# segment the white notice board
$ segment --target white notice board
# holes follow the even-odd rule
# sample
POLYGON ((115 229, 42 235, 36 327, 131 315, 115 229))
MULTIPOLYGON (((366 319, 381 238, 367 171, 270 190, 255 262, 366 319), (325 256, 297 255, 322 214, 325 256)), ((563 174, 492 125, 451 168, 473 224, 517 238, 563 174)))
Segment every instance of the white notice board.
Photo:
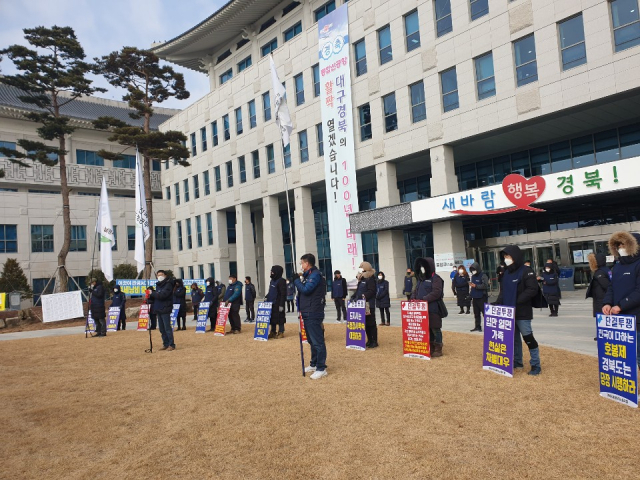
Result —
POLYGON ((43 315, 43 322, 52 322, 84 317, 82 301, 82 296, 80 291, 67 292, 55 294, 43 295, 41 299, 43 315))

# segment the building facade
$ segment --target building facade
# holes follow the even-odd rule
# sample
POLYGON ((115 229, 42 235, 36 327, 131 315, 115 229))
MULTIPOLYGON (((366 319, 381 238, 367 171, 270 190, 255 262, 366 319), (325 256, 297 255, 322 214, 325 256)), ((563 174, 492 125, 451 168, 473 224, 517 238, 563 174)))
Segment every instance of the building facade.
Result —
MULTIPOLYGON (((96 98, 85 98, 71 102, 62 113, 71 117, 71 124, 77 128, 67 139, 67 177, 71 188, 70 203, 72 230, 71 246, 66 265, 69 274, 83 289, 86 285, 86 278, 92 267, 99 268, 99 252, 94 252, 96 238, 95 229, 102 178, 106 179, 113 225, 115 229, 116 244, 113 248, 113 265, 124 263, 135 264, 134 257, 135 248, 134 213, 135 151, 107 141, 110 134, 93 129, 91 121, 103 115, 113 116, 134 124, 128 116, 130 110, 126 103, 96 98), (114 162, 106 161, 96 153, 102 149, 122 153, 125 159, 114 162)), ((5 170, 5 178, 0 179, 0 264, 8 258, 17 258, 29 280, 37 298, 56 270, 58 253, 63 242, 63 222, 59 167, 34 163, 32 167, 22 167, 0 157, 0 169, 5 170)), ((11 87, 0 85, 0 146, 18 150, 17 141, 21 139, 41 141, 36 132, 38 124, 25 119, 24 114, 33 108, 17 99, 21 92, 11 87)), ((155 162, 152 173, 152 188, 154 196, 155 244, 154 260, 157 268, 171 268, 173 264, 170 241, 171 225, 169 202, 162 199, 161 184, 161 165, 155 162)), ((154 118, 153 127, 179 111, 159 108, 154 118)), ((72 291, 78 288, 70 281, 69 287, 72 291)))
POLYGON ((508 174, 517 173, 527 177, 547 175, 547 189, 559 188, 551 182, 583 173, 580 168, 609 169, 640 155, 640 26, 637 0, 378 0, 284 1, 234 0, 184 34, 153 48, 161 58, 209 74, 211 92, 160 126, 186 133, 192 153, 191 168, 171 167, 162 177, 163 189, 175 195, 171 202, 175 266, 210 265, 210 273, 223 280, 229 272, 259 277, 264 285, 271 264, 286 264, 290 274, 298 262, 291 258, 288 222, 293 222, 297 253, 314 252, 328 280, 332 275, 324 178, 324 154, 319 99, 322 86, 318 66, 318 19, 346 3, 348 8, 357 178, 361 213, 352 215, 352 230, 363 233, 363 257, 385 273, 393 291, 400 295, 405 268, 419 256, 437 256, 440 272, 448 277, 451 265, 467 258, 479 259, 488 273, 494 273, 500 248, 513 242, 522 246, 537 268, 547 257, 576 268, 575 283, 585 283, 588 274, 582 253, 604 250, 607 236, 617 229, 640 229, 639 188, 598 188, 575 198, 570 195, 545 205, 545 212, 518 211, 492 215, 417 215, 419 201, 499 185, 508 174), (290 148, 284 150, 273 118, 268 55, 272 52, 295 124, 290 148), (287 216, 283 172, 287 171, 294 217, 287 216), (202 191, 185 202, 184 189, 202 191))

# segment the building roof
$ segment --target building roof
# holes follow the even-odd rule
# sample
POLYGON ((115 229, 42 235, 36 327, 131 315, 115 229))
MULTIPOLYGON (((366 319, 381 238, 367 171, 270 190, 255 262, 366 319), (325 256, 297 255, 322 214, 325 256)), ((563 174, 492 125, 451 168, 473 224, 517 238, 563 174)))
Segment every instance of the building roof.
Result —
POLYGON ((281 0, 230 0, 217 11, 195 26, 178 36, 166 42, 152 46, 152 51, 161 58, 176 64, 198 71, 204 71, 201 67, 201 58, 211 54, 222 45, 237 37, 245 29, 245 34, 258 30, 252 25, 263 17, 270 11, 283 1, 281 0))
MULTIPOLYGON (((144 119, 136 120, 129 117, 129 113, 133 112, 126 102, 112 100, 95 97, 82 97, 81 99, 77 99, 62 107, 60 112, 64 115, 83 122, 88 123, 96 119, 101 116, 109 116, 114 117, 133 126, 142 126, 144 119)), ((18 97, 24 96, 24 92, 14 87, 0 83, 0 106, 22 111, 42 111, 33 104, 23 103, 18 97)), ((176 109, 158 108, 154 108, 155 112, 151 119, 151 128, 157 130, 159 125, 167 120, 180 111, 176 109)))

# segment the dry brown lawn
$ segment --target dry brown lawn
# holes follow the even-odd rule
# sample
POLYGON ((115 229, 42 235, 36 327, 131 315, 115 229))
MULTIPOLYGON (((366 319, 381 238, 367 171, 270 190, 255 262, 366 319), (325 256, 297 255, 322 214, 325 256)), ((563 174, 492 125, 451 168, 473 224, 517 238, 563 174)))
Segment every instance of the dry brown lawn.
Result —
MULTIPOLYGON (((598 397, 597 359, 550 348, 541 348, 543 375, 533 379, 520 370, 512 380, 481 370, 481 336, 445 333, 444 357, 430 361, 402 358, 400 328, 381 328, 380 348, 362 353, 344 349, 344 325, 327 325, 329 376, 317 382, 301 376, 297 335, 289 323, 286 339, 255 342, 245 325, 244 334, 222 338, 185 331, 176 333, 177 351, 144 353, 149 341, 146 333, 131 331, 109 334, 107 338, 63 337, 1 342, 0 355, 0 479, 42 478, 47 479, 316 479, 369 478, 389 479, 544 478, 637 478, 640 465, 637 448, 640 431, 639 411, 598 397)), ((154 332, 154 345, 161 346, 158 332, 154 332)))

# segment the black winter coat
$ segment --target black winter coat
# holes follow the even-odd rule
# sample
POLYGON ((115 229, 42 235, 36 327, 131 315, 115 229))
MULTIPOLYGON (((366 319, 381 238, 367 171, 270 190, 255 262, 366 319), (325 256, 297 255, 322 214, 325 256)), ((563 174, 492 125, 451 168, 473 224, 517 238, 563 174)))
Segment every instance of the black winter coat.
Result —
POLYGON ((376 300, 376 304, 377 308, 390 308, 391 304, 390 305, 389 283, 388 281, 383 279, 384 280, 378 280, 377 285, 376 300))
POLYGON ((412 293, 411 298, 415 300, 420 300, 428 302, 429 322, 429 329, 438 329, 442 328, 442 318, 439 313, 438 300, 443 299, 444 289, 444 281, 440 276, 435 273, 435 261, 430 257, 416 259, 414 271, 416 272, 417 284, 416 288, 412 293))
POLYGON ((586 298, 592 298, 593 316, 595 317, 598 313, 602 313, 602 309, 604 305, 604 298, 611 282, 609 275, 609 270, 605 265, 594 272, 593 276, 586 293, 586 298))
POLYGON ((153 302, 153 309, 155 314, 170 314, 173 307, 173 292, 175 281, 173 278, 165 278, 163 281, 156 284, 156 290, 152 292, 150 297, 153 302))
POLYGON ((515 307, 515 320, 533 320, 533 313, 532 300, 537 296, 539 287, 536 276, 532 269, 524 265, 522 253, 518 246, 512 245, 507 247, 500 253, 505 253, 511 256, 514 261, 514 263, 506 268, 502 280, 499 294, 495 304, 515 307), (515 300, 513 303, 507 299, 514 296, 515 300))
POLYGON ((356 292, 351 298, 351 300, 359 300, 363 298, 368 301, 372 315, 375 314, 376 298, 376 282, 375 277, 371 276, 367 278, 362 277, 359 281, 356 292))
POLYGON ((90 309, 93 319, 102 319, 106 318, 105 309, 105 299, 106 293, 104 287, 98 283, 93 289, 91 295, 90 309))
POLYGON ((469 276, 463 276, 458 273, 457 272, 452 282, 452 287, 455 294, 457 298, 457 306, 462 307, 470 307, 471 303, 469 280, 469 276))
POLYGON ((286 303, 287 295, 287 287, 286 280, 282 277, 283 273, 283 268, 278 265, 271 267, 271 272, 273 272, 273 277, 270 282, 266 298, 266 301, 272 303, 272 308, 270 322, 273 326, 286 321, 286 316, 284 311, 284 307, 286 303))
POLYGON ((542 290, 546 300, 549 305, 560 305, 560 301, 561 295, 560 291, 558 274, 552 268, 551 272, 545 272, 542 274, 543 282, 542 290))

